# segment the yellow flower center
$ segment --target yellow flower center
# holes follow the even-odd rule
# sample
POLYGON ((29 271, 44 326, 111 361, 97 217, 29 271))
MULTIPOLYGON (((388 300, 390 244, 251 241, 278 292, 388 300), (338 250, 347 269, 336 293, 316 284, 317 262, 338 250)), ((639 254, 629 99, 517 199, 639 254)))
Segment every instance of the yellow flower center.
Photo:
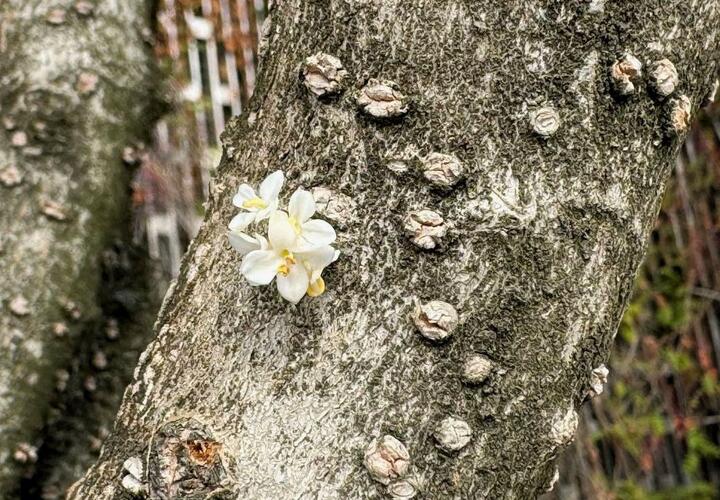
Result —
POLYGON ((287 250, 283 250, 281 253, 281 257, 283 258, 283 263, 278 266, 277 270, 278 274, 279 274, 285 277, 289 274, 292 265, 296 264, 296 261, 292 253, 287 250))
POLYGON ((311 297, 315 297, 321 295, 325 290, 325 285, 324 281, 321 276, 314 282, 309 285, 307 291, 307 295, 311 297))
POLYGON ((302 231, 300 222, 294 217, 290 216, 288 220, 291 226, 297 235, 299 235, 302 231))
POLYGON ((257 209, 264 209, 268 207, 267 203, 262 199, 258 197, 244 201, 242 205, 243 208, 250 209, 254 208, 257 209))

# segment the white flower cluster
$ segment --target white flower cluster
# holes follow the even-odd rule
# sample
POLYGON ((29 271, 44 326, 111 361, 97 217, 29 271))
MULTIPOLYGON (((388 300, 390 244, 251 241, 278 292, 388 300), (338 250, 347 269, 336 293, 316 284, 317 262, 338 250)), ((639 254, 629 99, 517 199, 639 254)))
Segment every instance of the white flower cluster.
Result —
POLYGON ((241 272, 251 286, 268 285, 276 278, 278 293, 287 300, 295 304, 306 294, 314 298, 324 292, 325 284, 321 276, 324 269, 338 258, 339 252, 330 245, 336 240, 336 234, 330 223, 312 218, 316 210, 315 200, 310 192, 299 188, 292 194, 286 211, 278 208, 278 198, 284 182, 283 171, 275 171, 262 181, 257 192, 248 184, 242 184, 233 199, 233 204, 242 210, 229 224, 229 241, 232 247, 244 256, 241 267, 241 272), (267 220, 267 238, 257 233, 251 235, 246 232, 250 225, 260 223, 267 220))

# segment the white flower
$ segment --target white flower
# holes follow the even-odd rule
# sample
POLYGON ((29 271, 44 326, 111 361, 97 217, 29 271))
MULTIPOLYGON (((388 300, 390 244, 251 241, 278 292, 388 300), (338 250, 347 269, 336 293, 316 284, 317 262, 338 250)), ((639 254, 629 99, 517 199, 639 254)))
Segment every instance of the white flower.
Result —
POLYGON ((241 271, 250 284, 254 286, 270 284, 276 278, 278 292, 287 300, 295 304, 299 302, 305 294, 316 296, 324 293, 325 285, 321 275, 325 267, 336 260, 339 254, 334 248, 328 245, 315 246, 298 250, 297 244, 298 236, 286 213, 276 210, 270 217, 268 233, 268 242, 258 241, 260 249, 250 251, 243 259, 241 271))
POLYGON ((278 197, 284 181, 284 176, 283 172, 278 170, 272 173, 265 178, 260 185, 257 194, 251 186, 245 183, 240 186, 237 193, 233 198, 233 205, 246 211, 234 216, 229 225, 230 230, 234 232, 240 232, 253 222, 258 222, 268 218, 272 212, 276 210, 278 205, 278 197))
POLYGON ((227 236, 232 247, 242 255, 245 255, 255 250, 266 249, 268 245, 267 239, 256 233, 253 237, 243 232, 229 231, 227 236))
POLYGON ((301 189, 297 189, 290 198, 288 209, 289 216, 286 220, 296 235, 296 240, 294 244, 291 248, 296 251, 303 251, 322 246, 332 244, 336 238, 336 233, 330 224, 322 220, 310 218, 316 213, 316 205, 312 194, 308 191, 301 189))

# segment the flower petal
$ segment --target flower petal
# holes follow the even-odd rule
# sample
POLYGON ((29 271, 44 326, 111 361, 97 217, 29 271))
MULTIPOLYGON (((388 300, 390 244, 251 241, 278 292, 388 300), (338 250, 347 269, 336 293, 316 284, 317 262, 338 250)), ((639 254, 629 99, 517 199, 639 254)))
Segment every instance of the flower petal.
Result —
POLYGON ((290 199, 288 207, 288 211, 290 216, 295 218, 301 224, 307 221, 316 212, 316 206, 314 198, 310 192, 300 188, 298 188, 293 194, 290 199))
POLYGON ((228 226, 229 229, 234 232, 241 232, 255 220, 255 214, 245 212, 241 212, 234 217, 230 222, 228 226))
POLYGON ((268 237, 271 247, 279 252, 288 249, 292 249, 296 244, 297 236, 290 222, 287 213, 280 211, 274 211, 270 217, 268 232, 268 237))
POLYGON ((250 185, 246 184, 243 184, 239 186, 237 193, 233 198, 233 204, 239 208, 243 208, 243 203, 249 200, 256 198, 257 196, 254 189, 250 185))
POLYGON ((308 274, 303 266, 295 264, 290 267, 289 272, 286 276, 278 275, 277 280, 277 287, 278 291, 285 299, 296 305, 303 297, 308 289, 309 281, 308 274))
POLYGON ((329 265, 337 259, 338 253, 332 246, 322 246, 309 251, 295 254, 297 258, 300 259, 310 274, 310 281, 315 282, 320 276, 325 267, 329 265))
POLYGON ((317 219, 313 219, 302 224, 300 237, 298 240, 296 250, 303 251, 322 246, 331 244, 335 241, 336 237, 335 231, 330 224, 325 221, 317 219))
POLYGON ((266 285, 270 283, 277 274, 278 267, 282 264, 283 260, 275 251, 269 250, 256 250, 247 254, 244 258, 241 267, 241 272, 251 285, 266 285))
POLYGON ((255 250, 261 250, 261 242, 257 239, 245 233, 229 231, 228 234, 229 241, 232 247, 240 253, 240 254, 245 255, 255 250))
POLYGON ((269 206, 277 199, 282 188, 284 180, 284 176, 283 171, 277 170, 266 177, 259 186, 259 195, 269 206))

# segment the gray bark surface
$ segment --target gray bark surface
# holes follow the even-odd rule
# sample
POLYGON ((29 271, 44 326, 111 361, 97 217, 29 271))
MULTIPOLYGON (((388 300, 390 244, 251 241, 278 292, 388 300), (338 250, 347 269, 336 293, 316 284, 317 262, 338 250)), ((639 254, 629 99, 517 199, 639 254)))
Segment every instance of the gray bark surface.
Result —
POLYGON ((74 1, 4 0, 0 6, 0 198, 0 347, 0 498, 12 498, 21 475, 30 474, 48 411, 81 337, 102 323, 98 298, 104 249, 128 236, 130 170, 122 161, 123 148, 147 136, 157 84, 152 53, 146 39, 150 16, 144 0, 98 2, 74 1))
POLYGON ((151 497, 287 498, 377 498, 408 487, 424 498, 534 498, 550 486, 556 456, 573 437, 579 408, 588 393, 592 371, 605 362, 652 227, 678 143, 668 135, 667 118, 678 102, 653 96, 644 80, 628 98, 615 95, 609 77, 610 66, 627 50, 644 64, 668 57, 680 73, 676 93, 688 96, 695 109, 710 89, 719 47, 720 5, 719 1, 561 2, 427 0, 329 1, 283 0, 271 9, 256 93, 249 113, 231 123, 224 135, 224 153, 204 225, 187 254, 176 286, 169 292, 156 325, 157 337, 145 351, 98 463, 75 486, 70 498, 122 498, 123 461, 136 457, 131 475, 151 497), (273 286, 252 288, 239 275, 240 258, 227 243, 226 226, 235 212, 230 198, 241 181, 256 183, 278 167, 288 174, 285 198, 297 187, 330 189, 337 201, 324 215, 338 228, 339 260, 326 271, 327 293, 294 306, 282 301, 273 286), (303 60, 319 51, 338 57, 349 74, 348 87, 337 98, 320 101, 298 80, 303 60), (388 433, 406 446, 410 461, 405 484, 374 482, 362 463, 367 445, 388 433), (411 102, 408 114, 394 121, 379 122, 358 110, 354 96, 370 78, 394 81, 411 102), (444 300, 456 307, 460 324, 445 343, 424 341, 410 319, 416 301, 444 300), (418 249, 403 232, 407 213, 426 208, 442 214, 449 231, 433 251, 418 249), (423 160, 433 153, 453 155, 463 163, 464 180, 451 189, 435 189, 422 174, 423 160), (465 421, 473 432, 469 444, 457 452, 442 451, 433 435, 446 416, 465 421), (544 105, 554 107, 563 123, 545 140, 532 132, 531 115, 544 105), (482 385, 468 385, 461 379, 464 362, 477 353, 490 359, 493 369, 482 385))

